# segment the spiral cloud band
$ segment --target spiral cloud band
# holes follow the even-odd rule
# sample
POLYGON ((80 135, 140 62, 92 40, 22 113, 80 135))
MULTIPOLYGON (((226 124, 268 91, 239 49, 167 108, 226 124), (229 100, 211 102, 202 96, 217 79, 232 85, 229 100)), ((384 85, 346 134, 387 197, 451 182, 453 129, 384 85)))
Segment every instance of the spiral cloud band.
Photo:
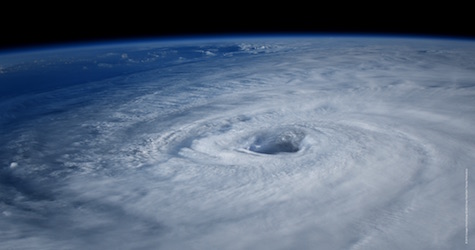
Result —
MULTIPOLYGON (((205 41, 189 43, 141 43, 110 48, 88 48, 80 62, 82 73, 120 69, 121 74, 112 73, 106 78, 6 98, 0 102, 2 120, 0 185, 0 248, 13 249, 466 249, 471 243, 465 244, 465 213, 474 214, 470 205, 465 212, 465 172, 475 164, 475 43, 466 41, 383 38, 306 38, 302 37, 205 41)), ((19 71, 31 64, 11 65, 3 63, 0 73, 6 76, 15 70, 19 71)), ((468 238, 473 240, 474 224, 469 216, 468 238)))

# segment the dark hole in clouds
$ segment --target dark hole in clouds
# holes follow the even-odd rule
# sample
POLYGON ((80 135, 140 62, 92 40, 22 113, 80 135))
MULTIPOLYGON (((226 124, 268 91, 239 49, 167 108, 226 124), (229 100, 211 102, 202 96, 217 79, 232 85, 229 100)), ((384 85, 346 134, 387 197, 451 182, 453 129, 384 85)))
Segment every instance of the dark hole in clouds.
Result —
POLYGON ((299 152, 301 143, 305 136, 305 135, 302 131, 294 130, 295 129, 285 130, 280 129, 275 131, 269 132, 264 132, 256 136, 254 142, 249 146, 249 150, 258 153, 264 154, 268 154, 291 153, 299 152))

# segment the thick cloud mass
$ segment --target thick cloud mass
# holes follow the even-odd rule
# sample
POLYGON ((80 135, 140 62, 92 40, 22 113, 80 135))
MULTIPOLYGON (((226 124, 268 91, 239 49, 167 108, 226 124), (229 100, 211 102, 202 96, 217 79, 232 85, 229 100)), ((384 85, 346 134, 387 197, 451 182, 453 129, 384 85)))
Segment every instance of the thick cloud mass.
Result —
POLYGON ((469 206, 468 245, 465 244, 465 170, 469 170, 469 195, 474 194, 472 172, 475 160, 475 43, 464 41, 373 38, 268 38, 264 39, 201 41, 187 43, 150 43, 72 50, 57 54, 15 55, 16 61, 4 55, 0 63, 0 76, 6 97, 1 100, 0 171, 0 240, 2 249, 467 249, 475 242, 475 211, 469 206), (26 92, 24 86, 30 86, 36 91, 26 92), (16 62, 24 55, 25 62, 16 62))

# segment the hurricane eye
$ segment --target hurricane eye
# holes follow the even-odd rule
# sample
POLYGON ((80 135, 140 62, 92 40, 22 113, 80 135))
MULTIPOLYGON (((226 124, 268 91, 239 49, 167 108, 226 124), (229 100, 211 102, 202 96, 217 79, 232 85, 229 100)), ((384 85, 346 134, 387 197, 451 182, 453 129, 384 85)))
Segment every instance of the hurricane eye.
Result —
POLYGON ((251 144, 248 149, 254 152, 263 154, 267 154, 292 153, 299 152, 301 143, 305 136, 305 135, 302 131, 294 130, 279 130, 269 132, 265 132, 259 133, 251 144))

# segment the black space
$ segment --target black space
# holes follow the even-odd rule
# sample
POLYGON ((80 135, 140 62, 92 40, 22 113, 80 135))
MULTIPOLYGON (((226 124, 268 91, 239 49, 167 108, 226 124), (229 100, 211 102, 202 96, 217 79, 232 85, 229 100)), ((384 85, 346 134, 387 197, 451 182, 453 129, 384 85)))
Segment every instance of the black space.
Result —
POLYGON ((293 6, 288 3, 275 7, 260 6, 258 9, 252 4, 239 3, 237 7, 230 3, 225 6, 189 4, 181 2, 173 5, 143 4, 136 3, 132 6, 125 5, 112 7, 104 5, 80 5, 68 4, 68 6, 29 6, 32 12, 21 11, 20 7, 5 8, 3 12, 9 14, 1 16, 2 29, 0 31, 0 49, 18 48, 69 43, 91 42, 122 39, 132 39, 203 35, 269 34, 296 33, 321 34, 359 34, 406 35, 449 37, 475 39, 475 30, 471 26, 472 20, 468 6, 459 6, 455 9, 443 5, 436 11, 422 8, 416 9, 412 6, 400 6, 396 8, 389 3, 384 6, 371 6, 361 7, 347 6, 343 3, 338 3, 332 9, 317 4, 293 6))

